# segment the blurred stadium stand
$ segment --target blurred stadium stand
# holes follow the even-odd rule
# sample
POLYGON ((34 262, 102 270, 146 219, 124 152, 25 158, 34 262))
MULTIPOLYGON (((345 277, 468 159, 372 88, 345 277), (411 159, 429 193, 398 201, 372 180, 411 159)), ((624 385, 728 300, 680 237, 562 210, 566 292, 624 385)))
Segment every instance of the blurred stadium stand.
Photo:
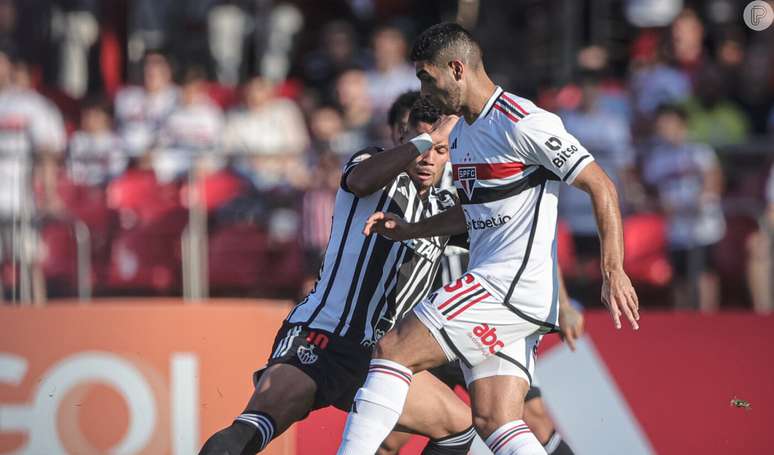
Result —
MULTIPOLYGON (((455 2, 329 1, 323 11, 311 1, 125 0, 112 1, 0 0, 0 184, 21 203, 0 198, 2 289, 5 300, 128 295, 299 297, 314 279, 324 249, 340 161, 367 144, 389 145, 384 113, 392 96, 418 85, 406 56, 413 36, 430 24, 456 18, 455 2)), ((753 33, 738 19, 744 3, 730 0, 646 2, 601 0, 493 1, 468 3, 457 19, 471 27, 481 40, 490 72, 498 83, 560 114, 618 183, 626 220, 626 269, 648 296, 645 306, 671 305, 714 310, 704 287, 679 296, 673 286, 680 276, 714 278, 721 305, 771 311, 770 220, 774 191, 770 170, 774 145, 774 29, 753 33), (673 147, 676 162, 685 162, 681 175, 655 181, 643 173, 664 138, 657 124, 657 108, 664 103, 679 105, 686 113, 686 143, 707 148, 704 161, 693 161, 682 145, 673 147), (664 185, 683 186, 681 213, 704 213, 717 201, 723 212, 718 239, 688 238, 689 243, 674 243, 674 194, 664 191, 664 185), (689 269, 681 274, 671 250, 687 250, 689 269), (709 184, 714 160, 723 175, 717 188, 709 184), (605 131, 621 131, 614 137, 602 137, 605 131)), ((559 259, 572 293, 588 306, 598 305, 599 262, 586 256, 589 240, 570 215, 560 227, 559 259)), ((706 226, 697 214, 687 224, 699 232, 706 226)))

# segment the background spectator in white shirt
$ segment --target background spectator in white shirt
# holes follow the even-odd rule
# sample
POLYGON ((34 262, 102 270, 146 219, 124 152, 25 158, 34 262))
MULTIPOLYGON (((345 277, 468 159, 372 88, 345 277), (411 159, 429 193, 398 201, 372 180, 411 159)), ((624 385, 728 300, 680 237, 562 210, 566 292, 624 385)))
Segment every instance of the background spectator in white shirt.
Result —
POLYGON ((719 305, 719 283, 713 267, 712 248, 725 234, 725 221, 721 205, 721 196, 723 188, 723 176, 714 150, 705 144, 687 142, 687 117, 685 111, 675 106, 662 106, 656 111, 655 124, 656 139, 653 145, 644 158, 642 172, 645 183, 654 188, 659 205, 667 218, 669 244, 675 276, 673 287, 675 302, 678 307, 697 300, 693 298, 697 294, 700 309, 704 311, 715 311, 719 305))
POLYGON ((106 103, 96 100, 84 102, 80 120, 80 128, 70 138, 66 163, 69 178, 74 184, 89 186, 102 186, 115 177, 119 176, 126 168, 128 159, 121 140, 112 130, 112 121, 110 109, 106 103))
POLYGON ((178 103, 162 125, 157 145, 153 154, 152 165, 159 181, 166 182, 185 177, 196 159, 200 157, 212 157, 220 146, 223 127, 223 116, 220 109, 207 95, 205 73, 201 69, 193 68, 188 70, 185 76, 178 103))
POLYGON ((239 167, 250 176, 258 188, 267 188, 288 183, 295 185, 301 183, 298 171, 301 166, 304 152, 308 146, 309 139, 304 119, 297 105, 291 100, 277 96, 273 85, 267 80, 256 76, 244 87, 244 107, 228 116, 224 138, 224 147, 228 153, 239 155, 239 167))
POLYGON ((150 52, 145 57, 143 69, 143 87, 133 86, 124 88, 117 93, 115 101, 115 112, 119 133, 127 145, 129 153, 134 156, 144 155, 152 145, 161 127, 177 105, 179 95, 179 91, 172 79, 172 69, 170 63, 164 55, 158 52, 150 52))

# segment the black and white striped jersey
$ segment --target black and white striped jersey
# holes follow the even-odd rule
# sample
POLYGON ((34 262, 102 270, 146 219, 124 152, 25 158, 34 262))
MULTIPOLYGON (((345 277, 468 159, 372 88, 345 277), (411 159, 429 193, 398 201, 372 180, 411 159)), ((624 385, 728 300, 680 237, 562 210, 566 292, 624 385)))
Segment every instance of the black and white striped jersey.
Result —
POLYGON ((406 173, 401 173, 383 189, 361 199, 350 192, 346 184, 346 177, 358 164, 381 150, 372 148, 354 154, 344 167, 341 186, 336 195, 331 234, 317 282, 309 295, 297 305, 287 318, 288 322, 326 331, 358 342, 366 346, 372 345, 431 290, 443 251, 448 239, 444 237, 423 238, 397 242, 378 235, 364 236, 362 232, 367 218, 377 211, 391 212, 400 215, 410 222, 415 222, 439 213, 453 206, 456 201, 450 192, 433 188, 424 199, 419 197, 417 187, 406 173))

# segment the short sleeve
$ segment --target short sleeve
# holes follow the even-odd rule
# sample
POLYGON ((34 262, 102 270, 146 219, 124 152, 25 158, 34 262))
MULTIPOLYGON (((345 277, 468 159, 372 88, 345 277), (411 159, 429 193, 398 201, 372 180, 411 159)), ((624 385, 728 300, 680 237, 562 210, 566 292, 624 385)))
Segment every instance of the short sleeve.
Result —
POLYGON ((540 165, 552 172, 567 184, 571 184, 580 172, 589 164, 594 161, 593 157, 580 143, 575 137, 566 131, 560 118, 553 114, 546 112, 532 114, 518 123, 514 123, 510 135, 511 146, 518 157, 524 160, 527 164, 540 165))
POLYGON ((351 156, 343 167, 340 185, 343 190, 350 193, 351 192, 347 185, 346 181, 349 174, 357 165, 377 153, 381 152, 383 149, 376 147, 370 147, 355 153, 351 156))

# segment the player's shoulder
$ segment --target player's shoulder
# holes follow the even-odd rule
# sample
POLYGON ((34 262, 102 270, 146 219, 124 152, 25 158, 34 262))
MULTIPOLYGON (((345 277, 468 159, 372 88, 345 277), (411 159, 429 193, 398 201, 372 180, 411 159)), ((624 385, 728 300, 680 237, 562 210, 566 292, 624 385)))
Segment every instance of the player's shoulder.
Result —
POLYGON ((505 130, 518 134, 524 132, 528 132, 532 129, 540 129, 551 128, 563 125, 559 116, 538 106, 532 101, 509 92, 503 91, 497 98, 492 107, 492 116, 497 126, 504 127, 505 130))
POLYGON ((380 147, 374 146, 370 146, 356 152, 349 157, 346 161, 347 165, 358 163, 364 160, 369 158, 374 155, 385 150, 380 147))

